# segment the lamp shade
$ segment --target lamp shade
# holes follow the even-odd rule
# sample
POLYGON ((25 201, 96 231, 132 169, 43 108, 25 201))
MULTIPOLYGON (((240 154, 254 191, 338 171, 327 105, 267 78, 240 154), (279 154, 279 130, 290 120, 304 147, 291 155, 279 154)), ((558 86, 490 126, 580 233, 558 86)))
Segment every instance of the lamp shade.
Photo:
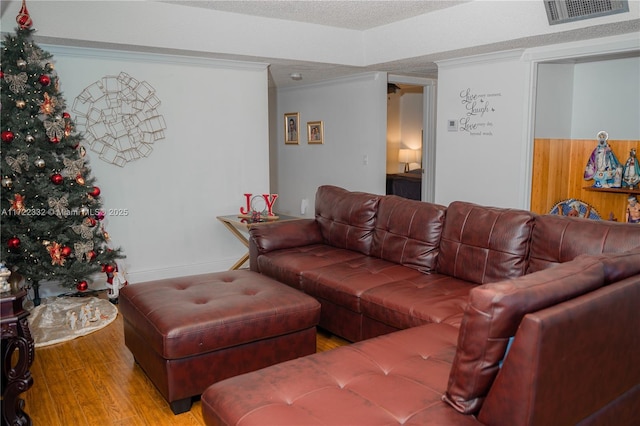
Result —
POLYGON ((416 162, 415 161, 415 151, 411 149, 400 149, 399 152, 399 162, 404 163, 416 162))

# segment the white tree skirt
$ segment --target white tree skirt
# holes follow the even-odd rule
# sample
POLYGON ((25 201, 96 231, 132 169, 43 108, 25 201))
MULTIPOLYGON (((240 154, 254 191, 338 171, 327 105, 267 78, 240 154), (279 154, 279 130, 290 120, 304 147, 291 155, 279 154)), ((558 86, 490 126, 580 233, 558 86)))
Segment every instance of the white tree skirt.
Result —
POLYGON ((91 333, 105 327, 116 319, 118 311, 116 307, 107 300, 91 297, 49 297, 42 300, 41 304, 31 310, 28 319, 30 330, 35 343, 35 347, 42 347, 74 339, 91 333))

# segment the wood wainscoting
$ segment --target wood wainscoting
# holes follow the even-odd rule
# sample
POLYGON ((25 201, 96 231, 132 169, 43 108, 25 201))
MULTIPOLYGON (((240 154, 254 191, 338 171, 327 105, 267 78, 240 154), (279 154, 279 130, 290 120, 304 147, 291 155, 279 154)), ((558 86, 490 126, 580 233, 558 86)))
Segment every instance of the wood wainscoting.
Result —
MULTIPOLYGON (((585 140, 569 139, 535 139, 532 176, 531 211, 542 214, 549 213, 556 203, 570 198, 577 199, 591 205, 603 219, 608 220, 612 217, 621 222, 625 220, 627 198, 630 191, 622 189, 614 192, 596 191, 589 189, 593 184, 593 180, 587 181, 583 178, 585 167, 590 156, 598 142, 594 139, 585 140)), ((640 141, 624 140, 608 140, 609 145, 622 165, 627 161, 631 147, 636 149, 640 157, 640 141)), ((640 193, 636 189, 633 193, 640 193)))

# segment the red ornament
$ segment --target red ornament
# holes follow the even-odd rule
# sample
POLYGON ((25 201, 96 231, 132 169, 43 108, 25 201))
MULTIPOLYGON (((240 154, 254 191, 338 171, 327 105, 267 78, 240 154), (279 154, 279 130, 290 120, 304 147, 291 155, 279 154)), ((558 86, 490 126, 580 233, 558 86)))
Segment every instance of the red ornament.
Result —
POLYGON ((20 246, 21 242, 19 238, 15 237, 10 237, 7 242, 7 247, 8 245, 9 249, 16 249, 20 246))
POLYGON ((58 138, 54 136, 54 137, 49 139, 51 143, 52 143, 56 144, 60 142, 59 138, 58 138))
POLYGON ((41 85, 44 86, 48 86, 51 82, 51 78, 47 75, 41 75, 38 80, 41 85))
POLYGON ((115 271, 115 267, 113 265, 109 264, 108 264, 103 267, 103 271, 107 273, 113 273, 115 271))
POLYGON ((76 288, 79 291, 86 291, 88 288, 88 283, 84 280, 77 283, 76 288))
POLYGON ((67 257, 71 255, 72 251, 72 249, 71 248, 67 246, 63 246, 61 249, 61 253, 63 257, 67 257))
POLYGON ((94 253, 96 252, 92 250, 88 252, 87 252, 86 256, 89 261, 93 260, 96 256, 98 254, 94 253))
POLYGON ((89 227, 93 227, 96 226, 97 222, 93 217, 86 217, 83 222, 89 227))
POLYGON ((0 79, 3 79, 4 78, 4 74, 2 70, 0 70, 0 79))
POLYGON ((51 176, 51 182, 55 184, 55 185, 59 185, 63 183, 63 177, 61 174, 57 173, 51 176))
POLYGON ((1 134, 1 140, 6 143, 10 143, 14 140, 15 136, 13 132, 9 131, 3 131, 1 134))
POLYGON ((99 187, 95 186, 94 186, 92 190, 92 191, 89 192, 89 195, 95 198, 99 196, 101 192, 99 187))
POLYGON ((21 29, 27 29, 31 27, 33 23, 26 6, 26 0, 22 0, 22 6, 20 10, 18 15, 16 17, 16 21, 21 29))
POLYGON ((68 112, 64 112, 63 114, 63 118, 68 119, 70 118, 70 114, 68 112))

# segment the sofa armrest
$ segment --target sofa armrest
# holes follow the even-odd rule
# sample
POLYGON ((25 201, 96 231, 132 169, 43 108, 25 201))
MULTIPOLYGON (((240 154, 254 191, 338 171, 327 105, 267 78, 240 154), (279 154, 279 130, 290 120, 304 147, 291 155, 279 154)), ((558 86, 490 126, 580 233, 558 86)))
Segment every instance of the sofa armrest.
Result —
POLYGON ((637 397, 640 393, 640 335, 633 324, 638 324, 640 297, 640 274, 557 305, 526 315, 520 325, 510 350, 478 416, 481 423, 496 425, 549 425, 594 424, 628 425, 637 423, 640 410, 637 397))
POLYGON ((324 242, 317 222, 313 219, 300 219, 288 221, 277 222, 255 225, 250 228, 250 245, 255 245, 258 254, 266 253, 275 250, 315 244, 324 242))

